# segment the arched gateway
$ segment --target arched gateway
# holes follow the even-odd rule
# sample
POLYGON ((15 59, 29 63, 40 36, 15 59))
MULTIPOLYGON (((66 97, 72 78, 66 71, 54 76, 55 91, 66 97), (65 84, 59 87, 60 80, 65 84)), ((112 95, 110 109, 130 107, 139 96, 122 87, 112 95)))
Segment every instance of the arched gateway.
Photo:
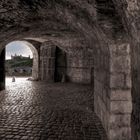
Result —
MULTIPOLYGON (((17 41, 19 43, 23 44, 24 45, 25 45, 30 48, 33 54, 33 59, 32 74, 32 79, 34 80, 38 80, 39 76, 39 56, 37 48, 30 43, 26 41, 17 41)), ((0 57, 1 57, 0 61, 1 65, 1 70, 0 68, 1 73, 3 73, 0 77, 1 78, 1 82, 2 82, 0 85, 0 89, 4 89, 5 87, 5 71, 6 73, 5 66, 5 48, 6 46, 0 49, 0 57)), ((12 43, 16 42, 16 41, 12 41, 14 42, 11 42, 8 44, 12 43)))
MULTIPOLYGON (((140 121, 139 114, 139 88, 140 79, 139 54, 140 35, 139 28, 140 22, 139 15, 140 11, 139 0, 59 0, 6 0, 2 0, 0 3, 0 27, 0 53, 1 51, 0 60, 0 89, 4 89, 4 48, 5 44, 14 40, 20 40, 26 38, 38 41, 40 42, 40 46, 36 49, 28 42, 23 42, 31 48, 34 55, 33 77, 43 80, 54 79, 54 53, 52 48, 57 46, 63 49, 66 54, 66 63, 62 66, 66 67, 65 71, 66 75, 70 82, 83 84, 92 82, 95 84, 90 88, 94 95, 94 110, 96 114, 100 119, 105 130, 109 140, 129 140, 133 139, 136 140, 140 137, 139 126, 140 121), (53 46, 47 44, 50 40, 53 46), (47 50, 53 54, 48 54, 47 50), (133 114, 131 117, 132 109, 133 107, 133 114), (38 60, 42 63, 37 63, 38 60), (132 102, 132 96, 133 98, 133 105, 132 102), (131 123, 131 118, 132 120, 132 126, 131 123)), ((59 77, 60 67, 58 67, 56 75, 59 77)))

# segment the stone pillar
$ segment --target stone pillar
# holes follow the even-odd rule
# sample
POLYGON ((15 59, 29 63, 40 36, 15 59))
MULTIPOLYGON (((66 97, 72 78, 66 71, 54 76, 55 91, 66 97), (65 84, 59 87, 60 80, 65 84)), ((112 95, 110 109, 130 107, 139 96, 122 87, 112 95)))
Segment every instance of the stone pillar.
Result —
POLYGON ((5 49, 1 52, 0 57, 0 90, 6 89, 5 88, 5 49))
MULTIPOLYGON (((106 132, 107 135, 108 133, 109 124, 110 110, 110 82, 109 84, 110 78, 110 58, 109 53, 103 53, 103 52, 99 50, 99 52, 95 54, 94 61, 94 70, 93 74, 94 80, 94 110, 98 117, 99 117, 106 132)), ((101 138, 104 139, 106 138, 101 138)))
POLYGON ((35 80, 39 80, 39 58, 37 50, 34 50, 33 53, 33 61, 32 74, 32 78, 35 80))
POLYGON ((111 52, 111 60, 110 65, 111 63, 110 72, 110 86, 111 90, 110 97, 110 110, 109 129, 109 133, 108 131, 109 136, 109 140, 131 140, 131 119, 132 107, 131 88, 131 65, 130 58, 131 60, 130 53, 130 45, 128 44, 115 45, 117 44, 110 46, 111 52))
POLYGON ((139 43, 135 41, 131 43, 131 58, 132 80, 132 98, 133 108, 131 120, 132 122, 131 121, 132 131, 132 140, 140 140, 140 43, 139 43))
POLYGON ((41 47, 41 56, 40 54, 41 60, 41 80, 49 82, 54 82, 55 68, 55 53, 56 47, 50 44, 45 43, 45 45, 44 43, 41 47))

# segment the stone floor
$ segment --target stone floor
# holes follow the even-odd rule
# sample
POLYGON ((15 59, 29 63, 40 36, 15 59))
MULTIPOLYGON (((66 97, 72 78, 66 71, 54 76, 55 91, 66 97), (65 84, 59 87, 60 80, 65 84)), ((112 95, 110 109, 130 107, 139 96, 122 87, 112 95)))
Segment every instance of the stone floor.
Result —
POLYGON ((12 83, 10 77, 7 80, 7 87, 5 91, 0 92, 0 140, 106 140, 102 127, 97 117, 93 112, 93 94, 91 91, 89 86, 78 85, 74 84, 64 84, 60 83, 48 84, 41 82, 34 82, 28 81, 24 78, 17 78, 15 83, 12 83))

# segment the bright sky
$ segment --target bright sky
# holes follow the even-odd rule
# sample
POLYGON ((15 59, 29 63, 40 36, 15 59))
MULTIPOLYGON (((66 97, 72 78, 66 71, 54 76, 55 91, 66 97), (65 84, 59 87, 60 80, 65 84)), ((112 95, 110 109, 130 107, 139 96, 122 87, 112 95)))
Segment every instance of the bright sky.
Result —
POLYGON ((11 55, 16 55, 14 54, 25 56, 27 56, 28 58, 29 54, 32 59, 33 55, 30 49, 27 45, 20 41, 16 41, 9 43, 6 47, 6 60, 9 59, 11 59, 11 55))

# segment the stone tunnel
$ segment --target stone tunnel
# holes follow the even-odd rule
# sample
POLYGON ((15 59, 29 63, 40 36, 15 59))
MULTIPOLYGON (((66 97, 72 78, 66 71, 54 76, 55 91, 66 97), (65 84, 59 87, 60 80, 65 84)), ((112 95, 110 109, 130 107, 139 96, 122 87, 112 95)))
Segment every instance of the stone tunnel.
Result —
MULTIPOLYGON (((64 77, 66 82, 69 83, 84 85, 90 85, 90 90, 93 94, 94 98, 92 102, 94 106, 92 110, 100 121, 108 140, 140 140, 140 94, 139 96, 140 88, 140 46, 140 1, 138 0, 1 0, 0 3, 0 81, 0 89, 2 93, 5 88, 5 46, 12 41, 20 41, 28 45, 32 49, 34 59, 32 77, 35 79, 47 84, 53 84, 61 82, 64 77)), ((101 139, 105 140, 105 136, 101 139)), ((84 138, 88 140, 91 138, 84 138)))

